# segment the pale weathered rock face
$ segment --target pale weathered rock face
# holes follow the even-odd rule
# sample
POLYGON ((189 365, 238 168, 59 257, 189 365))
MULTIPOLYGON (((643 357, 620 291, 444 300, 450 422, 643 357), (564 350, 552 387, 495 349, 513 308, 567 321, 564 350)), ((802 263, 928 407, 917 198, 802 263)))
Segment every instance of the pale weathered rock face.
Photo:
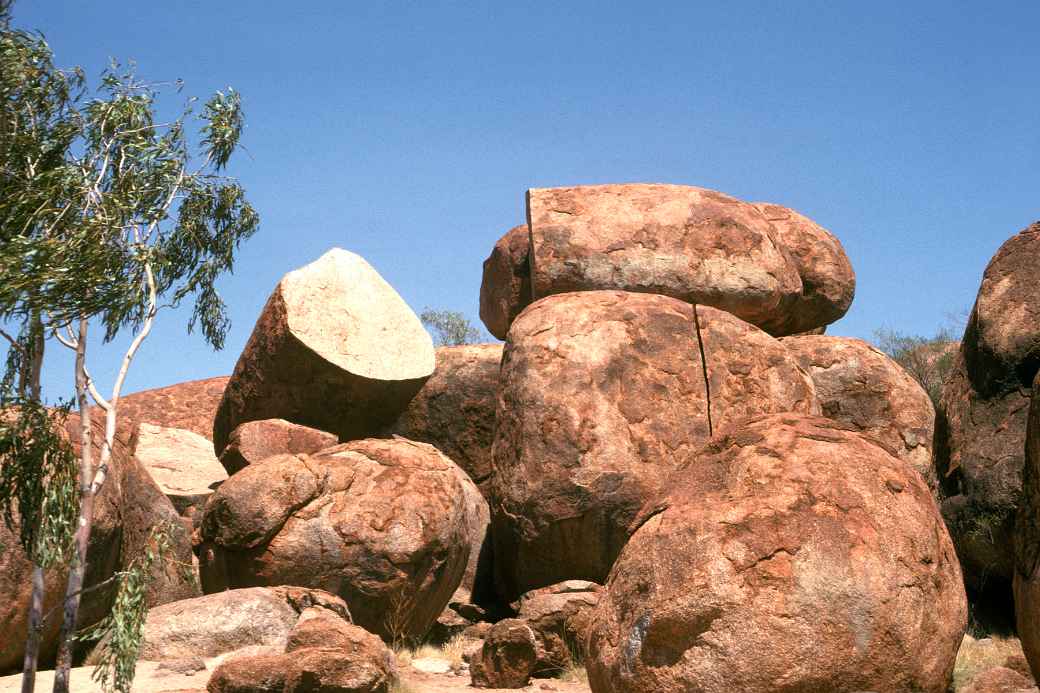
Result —
POLYGON ((268 419, 248 422, 235 428, 229 436, 228 443, 220 457, 219 462, 228 474, 233 474, 248 465, 278 454, 310 454, 336 445, 339 441, 335 435, 304 426, 297 425, 283 419, 268 419))
POLYGON ((993 257, 985 270, 977 298, 964 336, 964 348, 969 376, 975 390, 986 398, 1017 387, 1029 388, 1033 378, 1040 368, 1040 223, 1035 223, 1006 241, 993 257))
POLYGON ((438 347, 436 351, 436 370, 402 414, 386 431, 413 440, 432 444, 462 468, 484 491, 491 474, 491 450, 494 433, 495 410, 499 387, 499 373, 503 347, 497 343, 438 347))
POLYGON ((341 619, 347 615, 346 604, 336 596, 317 590, 281 587, 255 587, 228 590, 163 605, 149 610, 143 630, 143 641, 140 658, 145 660, 164 661, 201 657, 210 658, 251 646, 273 647, 280 651, 285 647, 290 634, 305 611, 315 605, 326 605, 325 610, 341 619))
POLYGON ((128 394, 119 399, 119 415, 140 422, 168 428, 184 429, 208 439, 212 438, 213 420, 228 382, 228 375, 206 379, 184 382, 165 387, 128 394))
POLYGON ((956 557, 928 486, 908 466, 865 437, 830 419, 781 414, 758 418, 717 437, 670 479, 668 491, 641 511, 637 529, 615 565, 594 613, 586 662, 593 693, 777 691, 819 690, 945 693, 966 624, 966 602, 956 557))
MULTIPOLYGON (((191 562, 190 536, 173 507, 133 456, 135 424, 124 419, 117 429, 107 481, 94 501, 94 514, 84 584, 85 590, 80 604, 78 627, 85 628, 98 622, 109 613, 115 593, 114 584, 95 589, 145 550, 153 527, 165 525, 168 530, 171 557, 182 564, 191 562)), ((20 547, 17 534, 0 521, 0 623, 0 672, 20 667, 23 656, 31 587, 31 566, 20 547)), ((193 579, 176 570, 163 571, 158 566, 150 578, 145 597, 150 606, 197 595, 199 591, 193 579)), ((44 613, 59 605, 66 586, 67 571, 55 568, 45 572, 44 613)), ((41 665, 53 662, 61 619, 52 617, 45 625, 41 638, 41 665)), ((78 458, 81 446, 79 416, 71 413, 65 421, 65 431, 78 458)), ((99 457, 105 429, 103 419, 95 413, 92 419, 92 445, 95 462, 99 457)))
POLYGON ((868 343, 857 339, 827 336, 786 337, 782 341, 813 380, 823 416, 851 425, 879 442, 891 453, 907 462, 934 488, 937 484, 932 459, 932 442, 934 434, 935 414, 934 407, 927 393, 899 364, 868 343))
POLYGON ((1016 619, 1019 634, 1025 654, 1035 678, 1040 678, 1040 372, 1033 383, 1032 401, 1028 416, 1028 424, 1025 447, 1026 455, 1023 473, 1021 500, 1017 512, 1015 532, 1015 547, 1016 569, 1014 573, 1014 588, 1016 619))
POLYGON ((769 331, 778 334, 792 334, 819 329, 840 319, 849 309, 855 294, 855 274, 842 245, 834 235, 805 216, 791 209, 771 203, 755 203, 755 205, 772 224, 781 243, 793 258, 802 282, 802 293, 782 322, 769 327, 769 331))
POLYGON ((207 685, 207 690, 213 693, 306 693, 317 691, 352 693, 388 693, 398 676, 392 653, 377 636, 341 619, 337 614, 320 607, 311 607, 304 611, 288 636, 284 653, 237 657, 226 660, 217 667, 207 685))
POLYGON ((512 325, 503 360, 493 457, 492 529, 496 580, 501 595, 510 600, 529 590, 569 579, 603 580, 628 536, 628 524, 645 501, 659 491, 664 478, 709 438, 712 430, 720 430, 750 415, 782 411, 818 412, 812 381, 777 340, 723 311, 653 294, 600 291, 555 295, 531 305, 512 325))
POLYGON ((214 454, 211 440, 189 430, 141 423, 139 429, 135 456, 148 471, 158 486, 182 515, 190 514, 192 508, 201 508, 217 486, 227 478, 227 473, 214 454))
POLYGON ((208 592, 234 587, 289 584, 318 588, 337 594, 347 602, 357 624, 388 639, 421 637, 444 608, 463 577, 479 520, 472 515, 483 500, 469 476, 431 446, 402 439, 368 439, 336 446, 313 456, 280 455, 249 466, 227 479, 208 504, 202 521, 200 567, 204 589, 208 592))
POLYGON ((509 327, 520 312, 532 301, 530 277, 530 235, 527 225, 523 224, 508 231, 496 244, 490 256, 483 262, 483 273, 480 295, 479 315, 489 332, 497 338, 504 340, 509 327))
POLYGON ((360 256, 335 248, 310 265, 289 273, 281 280, 265 306, 226 389, 214 422, 214 446, 218 455, 222 453, 234 428, 248 421, 279 418, 335 434, 344 441, 373 434, 399 416, 435 368, 432 340, 414 313, 386 281, 360 256))
POLYGON ((531 244, 532 299, 565 292, 601 289, 618 289, 666 295, 691 303, 715 306, 769 331, 781 324, 802 294, 802 284, 794 260, 779 242, 771 223, 754 206, 718 192, 689 186, 635 184, 627 185, 601 185, 529 190, 527 199, 531 244))
POLYGON ((479 655, 471 659, 471 685, 478 688, 522 688, 527 685, 537 666, 537 642, 533 630, 523 621, 516 619, 504 619, 492 626, 487 635, 479 655))

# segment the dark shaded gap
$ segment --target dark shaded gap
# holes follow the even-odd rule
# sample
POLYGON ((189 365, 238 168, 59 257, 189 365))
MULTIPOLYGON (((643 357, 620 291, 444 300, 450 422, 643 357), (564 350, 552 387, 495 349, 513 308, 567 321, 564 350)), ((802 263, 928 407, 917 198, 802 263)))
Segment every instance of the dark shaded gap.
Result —
POLYGON ((713 436, 713 425, 711 411, 711 396, 709 379, 707 369, 705 351, 700 329, 697 305, 693 303, 693 314, 699 350, 706 395, 706 400, 707 418, 709 430, 709 436, 713 436))

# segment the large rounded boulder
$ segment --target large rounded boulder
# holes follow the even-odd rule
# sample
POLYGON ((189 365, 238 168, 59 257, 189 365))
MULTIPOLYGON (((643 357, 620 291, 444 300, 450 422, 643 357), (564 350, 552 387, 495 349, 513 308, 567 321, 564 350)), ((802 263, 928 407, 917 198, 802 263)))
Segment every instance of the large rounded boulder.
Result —
POLYGON ((934 488, 936 482, 932 456, 935 416, 934 407, 927 391, 897 363, 885 354, 862 340, 821 335, 788 337, 781 340, 812 378, 823 416, 848 424, 878 441, 891 453, 907 462, 934 488))
POLYGON ((855 274, 842 245, 834 235, 807 217, 791 209, 771 203, 754 203, 774 227, 779 241, 787 249, 795 263, 802 283, 801 295, 781 321, 769 328, 772 333, 789 335, 820 329, 840 319, 850 307, 855 293, 855 274))
POLYGON ((227 479, 207 505, 201 527, 202 540, 200 563, 204 591, 212 592, 235 587, 279 585, 296 585, 325 590, 346 600, 356 623, 388 640, 420 639, 447 604, 462 579, 480 523, 477 510, 483 501, 475 485, 461 469, 430 445, 399 439, 365 439, 333 447, 314 455, 279 455, 248 466, 227 479))
POLYGON ((503 359, 493 452, 492 515, 496 581, 502 597, 511 600, 525 592, 572 578, 602 582, 628 536, 628 525, 644 502, 659 491, 666 476, 700 447, 713 433, 751 415, 782 411, 818 412, 812 381, 777 340, 726 312, 659 295, 609 291, 566 293, 535 302, 512 324, 503 359))
POLYGON ((236 365, 215 418, 213 431, 215 452, 221 455, 233 430, 243 422, 266 419, 282 419, 335 434, 343 441, 372 435, 400 415, 434 369, 434 352, 431 338, 415 314, 387 282, 361 257, 336 247, 311 264, 285 275, 269 298, 236 365))
POLYGON ((1026 456, 1023 474, 1023 485, 1020 504, 1018 508, 1015 538, 1016 569, 1013 580, 1017 629, 1026 656, 1035 678, 1040 679, 1040 372, 1034 381, 1026 440, 1026 456))
POLYGON ((636 530, 615 565, 591 619, 586 664, 593 693, 837 691, 946 693, 968 615, 958 562, 930 491, 916 472, 869 439, 828 418, 781 414, 758 418, 717 437, 670 479, 668 491, 641 511, 636 530))

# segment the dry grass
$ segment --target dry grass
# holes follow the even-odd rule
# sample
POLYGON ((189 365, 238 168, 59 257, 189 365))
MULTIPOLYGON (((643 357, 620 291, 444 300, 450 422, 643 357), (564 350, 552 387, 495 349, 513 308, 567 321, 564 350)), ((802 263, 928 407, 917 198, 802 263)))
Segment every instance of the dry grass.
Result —
POLYGON ((450 664, 451 668, 456 670, 461 668, 463 664, 463 652, 468 641, 460 635, 456 635, 447 642, 440 646, 425 644, 415 648, 401 647, 395 647, 394 650, 398 666, 409 667, 414 659, 429 658, 445 660, 450 664))
POLYGON ((953 690, 957 691, 967 685, 975 675, 987 669, 1003 665, 1009 656, 1023 654, 1020 642, 1017 638, 1010 637, 992 636, 978 640, 969 635, 965 635, 957 655, 953 677, 953 690))
POLYGON ((571 661, 557 676, 561 681, 575 683, 588 684, 588 675, 585 668, 582 664, 571 661))
POLYGON ((398 678, 391 686, 389 690, 392 693, 420 693, 419 691, 406 682, 398 678))

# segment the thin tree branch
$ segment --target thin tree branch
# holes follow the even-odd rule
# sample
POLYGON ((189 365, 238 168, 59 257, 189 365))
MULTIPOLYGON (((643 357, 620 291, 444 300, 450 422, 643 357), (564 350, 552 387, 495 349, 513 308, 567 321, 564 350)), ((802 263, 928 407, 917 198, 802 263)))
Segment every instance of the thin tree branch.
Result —
POLYGON ((5 331, 2 329, 0 329, 0 335, 9 342, 11 346, 21 353, 23 356, 27 355, 26 349, 18 341, 5 331))

